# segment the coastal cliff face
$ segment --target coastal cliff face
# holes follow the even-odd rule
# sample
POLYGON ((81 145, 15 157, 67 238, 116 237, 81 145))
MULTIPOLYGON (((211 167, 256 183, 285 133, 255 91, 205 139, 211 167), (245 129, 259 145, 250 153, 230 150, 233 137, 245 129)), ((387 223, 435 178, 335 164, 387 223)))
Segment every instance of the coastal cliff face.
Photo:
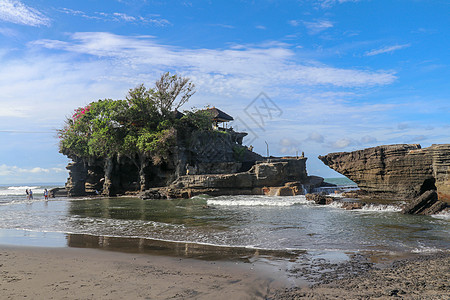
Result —
POLYGON ((398 144, 381 146, 350 152, 331 153, 324 156, 319 156, 319 159, 332 169, 344 175, 358 184, 361 189, 375 195, 404 199, 411 199, 420 195, 429 190, 437 190, 439 199, 450 203, 450 144, 433 145, 422 149, 419 144, 398 144))
MULTIPOLYGON (((229 130, 225 131, 195 131, 188 134, 179 133, 176 145, 171 148, 169 158, 165 163, 154 164, 150 157, 145 162, 145 168, 138 164, 139 159, 134 159, 124 155, 109 158, 105 157, 94 159, 83 159, 76 157, 71 157, 73 161, 66 167, 69 171, 69 177, 66 183, 66 189, 69 196, 80 196, 100 194, 107 196, 137 192, 154 187, 164 187, 169 185, 178 178, 185 176, 200 176, 204 174, 211 176, 215 174, 233 174, 247 171, 253 167, 256 161, 262 161, 263 157, 242 146, 242 139, 246 134, 229 130), (141 183, 145 181, 145 187, 141 183)), ((306 167, 304 166, 301 172, 306 172, 306 167)))
POLYGON ((171 163, 157 166, 149 164, 145 171, 146 180, 150 185, 144 190, 140 189, 139 182, 140 175, 138 169, 129 158, 123 156, 108 160, 107 158, 85 161, 74 161, 67 166, 70 175, 65 187, 69 196, 79 196, 100 194, 108 196, 121 194, 141 192, 140 197, 144 199, 165 198, 188 198, 198 194, 223 195, 254 194, 258 195, 291 196, 305 193, 322 184, 323 178, 315 176, 308 176, 306 169, 306 157, 279 158, 272 158, 268 160, 242 146, 234 139, 234 135, 224 136, 208 133, 196 133, 189 139, 189 143, 180 143, 172 150, 171 163))

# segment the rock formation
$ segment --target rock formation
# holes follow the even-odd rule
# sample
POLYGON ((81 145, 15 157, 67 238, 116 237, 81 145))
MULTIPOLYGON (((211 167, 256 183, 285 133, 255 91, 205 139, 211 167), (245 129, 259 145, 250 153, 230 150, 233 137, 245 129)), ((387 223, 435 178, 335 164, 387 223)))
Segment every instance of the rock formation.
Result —
POLYGON ((450 202, 450 144, 438 144, 422 149, 418 143, 380 146, 351 152, 332 153, 319 157, 326 165, 357 183, 361 190, 368 192, 372 196, 410 200, 429 190, 437 190, 439 200, 450 202))
POLYGON ((334 202, 334 199, 331 197, 319 194, 306 194, 305 196, 308 201, 313 201, 316 203, 314 204, 323 205, 328 205, 334 202))
POLYGON ((174 198, 188 198, 200 194, 207 194, 212 196, 223 195, 245 195, 254 194, 259 195, 290 196, 302 194, 311 189, 321 185, 323 178, 312 176, 308 176, 306 170, 306 158, 294 158, 272 159, 268 161, 257 162, 249 171, 236 173, 220 174, 183 175, 166 187, 160 188, 153 188, 139 194, 140 198, 145 199, 174 198))
POLYGON ((185 175, 212 174, 225 174, 243 172, 247 171, 254 165, 257 160, 263 160, 262 156, 247 149, 247 147, 241 145, 242 139, 246 134, 227 129, 223 131, 194 131, 185 136, 180 133, 175 146, 171 149, 168 161, 160 164, 154 164, 150 158, 147 159, 145 167, 141 173, 135 161, 124 155, 111 158, 82 159, 77 157, 71 157, 73 162, 68 164, 69 177, 66 183, 66 187, 69 196, 80 196, 100 194, 107 196, 135 192, 152 187, 165 187, 181 176, 185 175), (146 183, 143 187, 142 181, 146 183))
POLYGON ((199 194, 219 195, 242 194, 248 194, 288 196, 303 194, 307 191, 322 184, 323 178, 315 176, 308 176, 306 170, 306 157, 290 158, 271 158, 267 159, 241 145, 244 134, 228 129, 224 131, 192 131, 189 136, 179 136, 176 145, 172 148, 169 161, 163 164, 155 165, 150 160, 144 170, 143 174, 139 172, 139 167, 128 156, 119 156, 112 158, 101 158, 84 160, 73 157, 73 162, 68 165, 69 175, 66 187, 69 196, 80 196, 101 194, 108 196, 141 192, 140 197, 144 199, 189 197, 199 194), (141 184, 143 175, 146 185, 144 189, 141 184))
POLYGON ((435 190, 430 190, 425 192, 421 195, 409 203, 402 209, 402 213, 407 214, 414 214, 429 215, 437 213, 441 211, 447 207, 446 203, 438 200, 438 195, 435 190))

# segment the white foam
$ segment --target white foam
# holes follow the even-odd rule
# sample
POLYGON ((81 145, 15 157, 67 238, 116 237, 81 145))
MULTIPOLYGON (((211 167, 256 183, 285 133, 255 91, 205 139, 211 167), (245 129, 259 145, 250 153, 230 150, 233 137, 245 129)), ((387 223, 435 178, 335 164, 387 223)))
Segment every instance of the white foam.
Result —
POLYGON ((443 211, 437 214, 431 215, 431 217, 437 218, 439 219, 450 220, 450 210, 446 210, 448 211, 443 211))
POLYGON ((208 199, 207 202, 208 205, 219 206, 274 206, 283 207, 292 206, 298 204, 304 204, 310 202, 302 195, 297 196, 287 197, 265 196, 229 197, 219 197, 208 199))
MULTIPOLYGON (((397 212, 401 211, 401 208, 397 206, 392 205, 376 204, 367 204, 363 206, 362 205, 361 209, 355 209, 351 211, 357 212, 359 211, 370 212, 397 212)), ((339 209, 343 208, 345 202, 339 201, 335 201, 327 205, 323 206, 326 207, 331 207, 339 209)))
POLYGON ((397 206, 392 205, 374 204, 367 204, 363 206, 361 210, 365 211, 380 212, 400 212, 401 210, 401 208, 397 206))
POLYGON ((36 189, 40 186, 11 186, 6 189, 11 190, 18 190, 22 191, 26 189, 36 189))
POLYGON ((335 201, 333 202, 328 205, 325 206, 329 206, 335 208, 342 208, 342 207, 344 203, 339 201, 335 201))
POLYGON ((3 196, 14 195, 14 196, 18 195, 22 195, 26 196, 26 190, 30 188, 33 192, 33 194, 42 194, 45 190, 39 186, 9 186, 11 187, 0 188, 0 195, 3 196))
POLYGON ((441 252, 444 250, 433 247, 422 246, 422 245, 417 248, 414 249, 410 252, 415 253, 434 253, 441 252))

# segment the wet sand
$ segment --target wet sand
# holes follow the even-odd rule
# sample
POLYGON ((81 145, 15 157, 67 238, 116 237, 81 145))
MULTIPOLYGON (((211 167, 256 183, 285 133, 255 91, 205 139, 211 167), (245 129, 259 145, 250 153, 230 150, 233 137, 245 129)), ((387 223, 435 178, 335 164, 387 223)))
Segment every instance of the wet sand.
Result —
POLYGON ((0 299, 161 299, 266 299, 272 293, 283 286, 271 277, 270 273, 250 263, 219 261, 210 261, 143 254, 133 254, 91 249, 0 246, 0 299))
POLYGON ((317 259, 313 267, 299 267, 289 270, 268 267, 263 264, 213 260, 204 260, 135 253, 129 253, 81 248, 51 248, 0 246, 0 299, 189 299, 386 299, 450 299, 450 252, 421 256, 373 265, 362 256, 355 257, 348 262, 334 265, 317 259), (286 287, 293 283, 282 276, 287 274, 291 277, 315 278, 313 286, 286 287))
MULTIPOLYGON (((450 252, 427 255, 423 255, 407 259, 397 260, 383 266, 375 266, 369 270, 363 271, 353 276, 349 273, 344 279, 337 279, 330 276, 321 282, 310 287, 296 288, 287 289, 283 291, 278 291, 272 299, 428 299, 432 299, 441 300, 450 299, 450 252)), ((349 264, 343 264, 344 267, 349 264)))

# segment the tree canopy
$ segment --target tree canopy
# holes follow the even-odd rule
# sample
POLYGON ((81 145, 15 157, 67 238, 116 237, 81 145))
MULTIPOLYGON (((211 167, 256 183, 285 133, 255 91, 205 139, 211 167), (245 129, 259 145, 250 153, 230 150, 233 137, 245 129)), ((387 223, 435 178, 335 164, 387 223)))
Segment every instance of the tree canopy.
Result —
POLYGON ((177 111, 195 92, 195 85, 187 78, 166 73, 155 83, 155 88, 147 88, 142 84, 130 90, 124 100, 117 100, 107 99, 95 101, 84 107, 77 108, 72 116, 67 118, 63 128, 58 131, 60 142, 60 152, 72 158, 79 158, 84 159, 102 157, 110 158, 116 155, 124 155, 133 160, 139 160, 142 169, 144 160, 151 158, 154 164, 158 164, 167 159, 171 148, 176 142, 177 131, 189 128, 195 128, 199 130, 210 130, 212 122, 210 115, 201 110, 185 111, 181 118, 177 111))

